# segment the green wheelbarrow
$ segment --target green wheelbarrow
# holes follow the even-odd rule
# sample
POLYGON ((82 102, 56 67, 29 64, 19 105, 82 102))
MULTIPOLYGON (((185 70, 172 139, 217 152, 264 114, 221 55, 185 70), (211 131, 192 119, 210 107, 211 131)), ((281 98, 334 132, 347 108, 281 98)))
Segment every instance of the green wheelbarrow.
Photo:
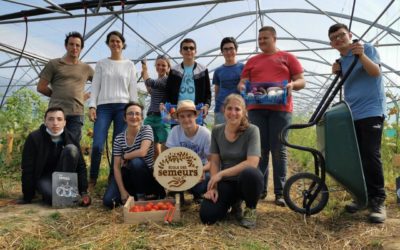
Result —
POLYGON ((339 76, 338 74, 324 95, 321 101, 307 124, 293 124, 286 127, 282 130, 280 137, 283 144, 292 148, 309 152, 314 156, 314 163, 315 173, 304 172, 296 174, 287 179, 283 191, 283 196, 288 207, 296 212, 307 215, 319 213, 327 204, 329 197, 329 193, 328 188, 325 182, 326 172, 345 188, 352 196, 355 201, 362 206, 366 207, 368 203, 367 191, 358 146, 354 125, 351 112, 346 102, 342 101, 336 104, 331 107, 330 105, 354 67, 357 61, 356 57, 349 69, 338 84, 339 76), (317 149, 292 144, 287 141, 287 134, 289 130, 306 128, 316 126, 317 136, 317 149))

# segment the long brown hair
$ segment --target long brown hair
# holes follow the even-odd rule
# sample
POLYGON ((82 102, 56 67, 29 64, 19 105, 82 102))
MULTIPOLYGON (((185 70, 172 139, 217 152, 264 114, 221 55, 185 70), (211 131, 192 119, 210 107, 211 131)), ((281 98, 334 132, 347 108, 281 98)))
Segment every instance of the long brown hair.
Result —
POLYGON ((250 125, 248 117, 248 113, 246 107, 246 105, 244 100, 241 95, 235 94, 229 94, 225 99, 223 104, 224 110, 224 114, 226 106, 232 101, 235 100, 239 102, 241 109, 242 107, 243 116, 240 122, 240 124, 238 130, 237 129, 236 134, 239 134, 244 132, 250 125))

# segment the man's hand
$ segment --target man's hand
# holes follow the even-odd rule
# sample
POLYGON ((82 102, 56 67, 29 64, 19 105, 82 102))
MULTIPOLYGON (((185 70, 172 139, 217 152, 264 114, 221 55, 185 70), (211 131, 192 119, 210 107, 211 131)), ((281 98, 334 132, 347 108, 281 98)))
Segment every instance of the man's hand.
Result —
POLYGON ((362 44, 359 42, 354 42, 356 43, 352 43, 350 46, 351 52, 352 50, 353 55, 355 55, 359 56, 359 58, 363 57, 364 55, 364 48, 363 44, 362 44))
POLYGON ((89 120, 93 122, 95 122, 97 118, 96 111, 97 110, 93 107, 91 107, 90 109, 89 107, 88 117, 89 115, 89 120))
POLYGON ((88 92, 84 93, 84 101, 88 101, 86 100, 90 99, 91 95, 91 92, 88 92))
POLYGON ((289 82, 286 86, 288 96, 290 96, 292 94, 293 86, 293 82, 289 82))
POLYGON ((245 88, 245 83, 242 81, 241 80, 237 86, 237 88, 240 93, 244 91, 245 91, 246 87, 245 88))
POLYGON ((340 63, 336 62, 334 64, 333 62, 332 69, 332 74, 336 74, 340 73, 341 69, 340 63))

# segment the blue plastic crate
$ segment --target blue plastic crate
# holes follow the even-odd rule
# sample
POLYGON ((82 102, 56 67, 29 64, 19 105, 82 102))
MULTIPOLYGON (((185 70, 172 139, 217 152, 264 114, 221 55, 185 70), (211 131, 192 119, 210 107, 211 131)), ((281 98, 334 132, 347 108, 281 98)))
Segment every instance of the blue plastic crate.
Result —
POLYGON ((287 102, 287 91, 286 86, 289 82, 285 80, 286 81, 275 83, 252 83, 251 87, 250 82, 246 82, 246 90, 241 93, 241 94, 245 101, 247 105, 251 104, 272 105, 285 105, 287 102))
MULTIPOLYGON (((171 110, 173 107, 176 111, 178 105, 174 105, 169 103, 165 103, 165 109, 161 111, 161 115, 162 121, 163 123, 172 125, 177 124, 178 124, 178 122, 177 120, 172 118, 171 115, 171 110)), ((197 124, 202 125, 204 121, 203 120, 203 116, 202 107, 205 105, 201 103, 197 105, 196 106, 196 110, 200 111, 198 117, 197 115, 196 122, 197 124)))

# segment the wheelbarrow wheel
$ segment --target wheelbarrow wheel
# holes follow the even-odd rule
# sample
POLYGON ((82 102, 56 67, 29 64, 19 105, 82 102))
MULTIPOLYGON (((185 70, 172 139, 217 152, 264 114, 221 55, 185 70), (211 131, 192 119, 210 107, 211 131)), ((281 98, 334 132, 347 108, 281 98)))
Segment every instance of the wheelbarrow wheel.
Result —
POLYGON ((300 173, 292 176, 287 180, 284 187, 283 192, 284 199, 288 207, 296 212, 309 215, 315 214, 321 211, 326 205, 328 201, 329 197, 329 193, 326 185, 319 177, 314 174, 308 173, 300 173), (312 196, 316 193, 318 187, 322 187, 320 191, 310 205, 309 209, 310 210, 306 209, 306 205, 310 200, 312 196))

